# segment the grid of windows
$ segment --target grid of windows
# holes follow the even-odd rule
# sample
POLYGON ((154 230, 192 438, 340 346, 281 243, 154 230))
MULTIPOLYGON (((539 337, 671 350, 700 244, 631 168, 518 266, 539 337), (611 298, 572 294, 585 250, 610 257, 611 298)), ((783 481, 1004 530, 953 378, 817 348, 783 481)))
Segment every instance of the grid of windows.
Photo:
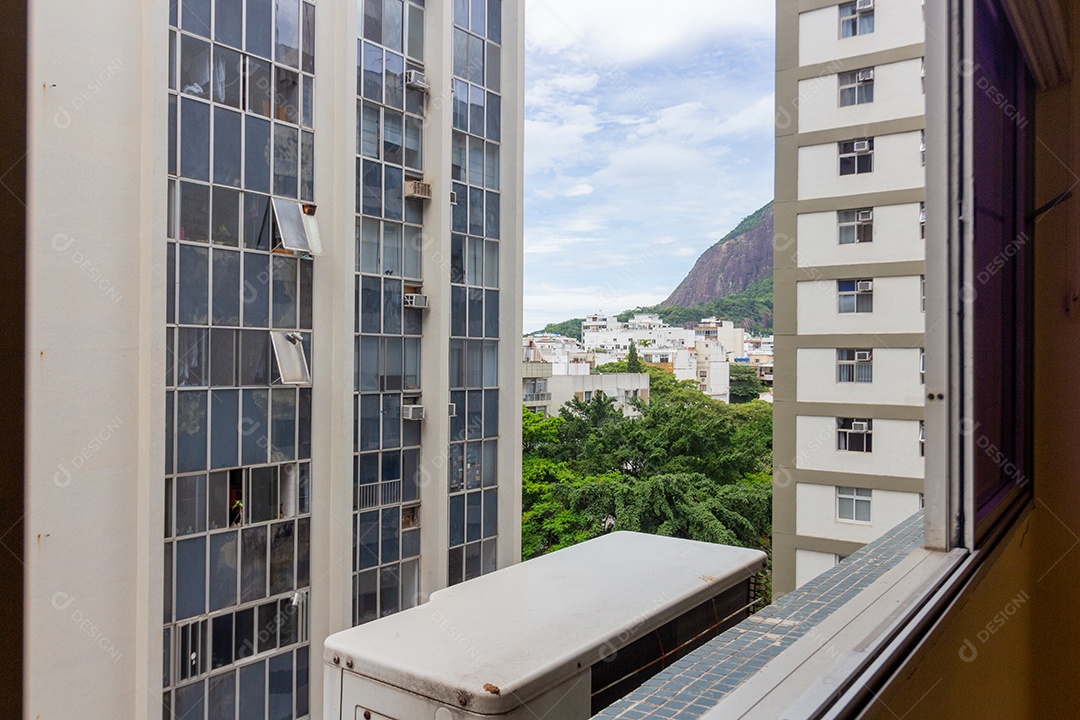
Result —
POLYGON ((872 420, 855 418, 837 418, 837 450, 848 452, 872 452, 872 420))
POLYGON ((863 209, 843 210, 837 212, 839 244, 856 244, 872 242, 874 234, 873 217, 873 208, 861 208, 863 209))
POLYGON ((842 314, 863 313, 873 312, 873 281, 869 279, 860 280, 837 280, 838 300, 838 312, 842 314))
POLYGON ((864 68, 855 71, 843 72, 838 74, 839 96, 839 106, 844 107, 872 103, 874 99, 874 68, 864 68))
POLYGON ((839 172, 841 176, 863 174, 873 172, 873 160, 874 138, 866 138, 841 142, 839 144, 839 172))
POLYGON ((450 446, 448 450, 449 584, 453 584, 496 570, 499 409, 498 366, 500 323, 499 262, 500 219, 501 61, 502 0, 453 0, 453 134, 452 139, 451 298, 450 383, 452 409, 450 446))
POLYGON ((874 33, 874 0, 861 0, 857 2, 850 2, 839 5, 840 38, 845 38, 874 33))
POLYGON ((300 718, 309 713, 307 604, 309 580, 311 416, 310 372, 313 278, 311 254, 318 248, 313 206, 314 188, 314 4, 298 0, 206 0, 171 5, 169 45, 167 323, 163 674, 165 715, 197 720, 230 717, 300 718))
POLYGON ((423 203, 423 129, 426 99, 423 73, 424 33, 424 2, 397 0, 364 0, 358 46, 356 141, 355 334, 354 365, 353 622, 359 624, 414 606, 418 600, 420 540, 419 471, 421 435, 420 420, 410 419, 409 408, 421 402, 422 309, 406 300, 422 295, 423 203))
POLYGON ((873 351, 869 349, 837 349, 837 383, 873 383, 873 351))
POLYGON ((845 487, 837 487, 837 518, 840 520, 870 523, 872 515, 872 489, 845 487))

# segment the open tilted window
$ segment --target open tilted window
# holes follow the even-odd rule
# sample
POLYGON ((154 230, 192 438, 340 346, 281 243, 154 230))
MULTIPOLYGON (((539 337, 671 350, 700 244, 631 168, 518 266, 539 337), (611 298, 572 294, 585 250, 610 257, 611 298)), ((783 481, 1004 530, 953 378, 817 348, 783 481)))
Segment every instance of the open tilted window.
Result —
POLYGON ((273 198, 271 203, 274 223, 274 252, 282 251, 310 255, 322 255, 321 241, 315 216, 316 206, 311 204, 304 204, 280 198, 273 198))
POLYGON ((311 383, 311 376, 303 344, 303 336, 297 332, 282 332, 276 331, 271 333, 272 344, 281 382, 285 384, 304 385, 311 383))

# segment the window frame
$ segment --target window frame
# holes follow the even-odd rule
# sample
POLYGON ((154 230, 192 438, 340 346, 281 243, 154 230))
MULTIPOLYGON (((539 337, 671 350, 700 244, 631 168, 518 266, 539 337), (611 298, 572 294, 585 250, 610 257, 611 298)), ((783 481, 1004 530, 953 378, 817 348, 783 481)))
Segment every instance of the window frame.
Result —
POLYGON ((837 417, 836 422, 837 433, 836 452, 873 454, 873 420, 869 418, 845 418, 837 417), (865 424, 865 429, 855 429, 855 423, 865 424), (861 444, 861 448, 852 446, 861 444), (853 438, 861 438, 856 442, 853 438))
POLYGON ((850 486, 836 486, 835 520, 838 522, 851 523, 863 525, 873 525, 873 489, 850 486), (851 501, 852 512, 850 518, 844 517, 841 511, 841 504, 843 500, 851 501), (858 519, 860 505, 865 506, 867 511, 868 519, 864 520, 858 519))

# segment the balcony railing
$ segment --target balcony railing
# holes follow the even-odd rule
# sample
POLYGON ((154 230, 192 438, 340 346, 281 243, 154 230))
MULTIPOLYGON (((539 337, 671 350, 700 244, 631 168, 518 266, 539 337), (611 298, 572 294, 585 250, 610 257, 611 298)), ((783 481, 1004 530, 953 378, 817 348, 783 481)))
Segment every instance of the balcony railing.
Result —
POLYGON ((523 396, 523 403, 534 403, 550 401, 552 396, 551 393, 525 393, 523 396))

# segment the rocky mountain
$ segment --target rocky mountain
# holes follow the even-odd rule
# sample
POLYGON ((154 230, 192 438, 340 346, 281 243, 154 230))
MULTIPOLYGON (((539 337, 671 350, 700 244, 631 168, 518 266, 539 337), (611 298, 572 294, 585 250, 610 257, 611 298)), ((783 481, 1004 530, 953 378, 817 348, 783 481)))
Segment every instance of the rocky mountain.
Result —
POLYGON ((772 201, 745 219, 731 232, 701 255, 688 275, 665 301, 661 303, 661 307, 693 307, 722 298, 742 293, 756 283, 772 276, 773 252, 773 204, 772 201))

